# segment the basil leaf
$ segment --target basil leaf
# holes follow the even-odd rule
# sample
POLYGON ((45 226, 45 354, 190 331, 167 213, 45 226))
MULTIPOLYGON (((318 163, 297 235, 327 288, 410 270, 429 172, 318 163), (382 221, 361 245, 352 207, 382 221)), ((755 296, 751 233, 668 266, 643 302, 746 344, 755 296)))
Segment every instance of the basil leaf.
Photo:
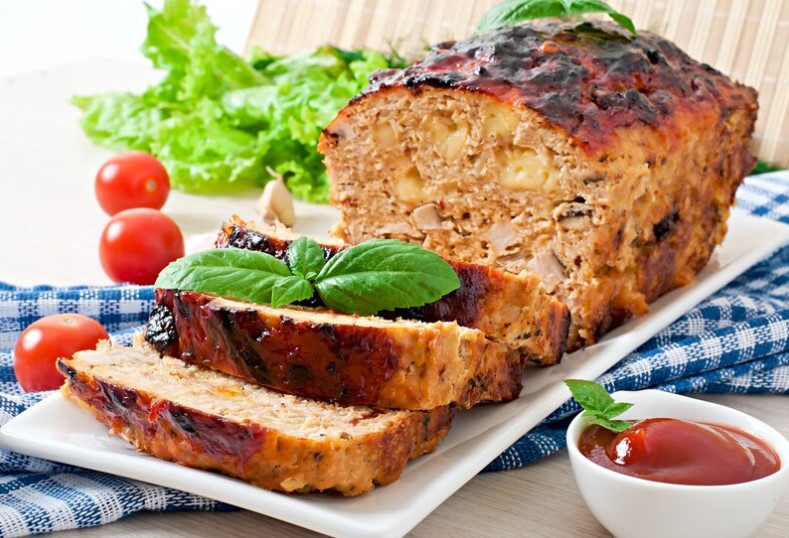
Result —
POLYGON ((630 18, 622 14, 617 12, 613 10, 607 12, 610 17, 621 26, 628 30, 634 37, 637 37, 637 31, 634 24, 630 18))
POLYGON ((620 415, 629 409, 634 405, 630 403, 620 402, 614 402, 605 408, 603 411, 607 417, 614 417, 620 415))
POLYGON ((450 265, 437 254, 410 243, 389 239, 378 239, 364 242, 342 251, 329 260, 316 277, 314 286, 324 304, 335 311, 365 315, 371 315, 383 310, 421 306, 435 301, 460 286, 459 279, 450 265))
POLYGON ((595 382, 586 380, 576 379, 568 379, 564 381, 570 390, 573 396, 583 408, 590 411, 601 412, 614 402, 614 401, 604 387, 595 382))
POLYGON ((637 37, 637 32, 631 19, 615 10, 602 0, 503 0, 485 13, 480 20, 476 28, 478 33, 514 25, 527 20, 550 17, 558 17, 566 19, 573 15, 579 15, 587 13, 606 13, 617 23, 637 37))
POLYGON ((630 422, 621 420, 609 420, 605 418, 595 416, 591 418, 590 422, 617 433, 624 431, 632 427, 634 425, 630 422))
POLYGON ((272 256, 264 253, 240 249, 227 248, 205 251, 181 258, 169 264, 159 275, 155 283, 157 288, 176 289, 210 293, 223 296, 246 300, 256 303, 271 303, 272 289, 277 281, 283 277, 291 276, 291 272, 285 264, 272 256))
POLYGON ((314 289, 310 282, 299 276, 290 276, 280 278, 276 281, 272 289, 271 306, 275 308, 311 298, 314 293, 314 289))
POLYGON ((588 13, 603 13, 608 14, 611 19, 626 29, 635 37, 637 37, 637 31, 631 19, 617 11, 602 0, 563 0, 568 15, 578 15, 588 13))
POLYGON ((170 288, 208 293, 261 303, 270 303, 276 307, 311 298, 317 290, 325 305, 340 312, 360 314, 371 314, 379 311, 418 306, 435 301, 460 286, 459 279, 450 265, 436 254, 415 245, 395 240, 373 240, 348 248, 326 262, 320 245, 308 239, 294 241, 288 251, 288 258, 292 260, 293 270, 272 256, 259 252, 240 249, 218 249, 187 256, 168 265, 160 274, 155 284, 158 288, 170 288))
POLYGON ((316 274, 322 269, 326 262, 324 252, 319 243, 307 237, 299 237, 289 245, 287 252, 288 265, 293 272, 297 272, 303 275, 316 274))
POLYGON ((615 432, 621 432, 633 426, 630 422, 621 420, 611 420, 615 417, 620 415, 632 407, 633 403, 616 402, 602 385, 592 381, 577 379, 568 379, 563 382, 568 386, 573 396, 584 410, 583 415, 589 418, 590 422, 601 426, 615 432))
POLYGON ((476 28, 476 33, 499 29, 507 26, 511 26, 523 21, 549 17, 560 17, 565 14, 565 8, 563 0, 504 0, 490 9, 481 18, 476 28))

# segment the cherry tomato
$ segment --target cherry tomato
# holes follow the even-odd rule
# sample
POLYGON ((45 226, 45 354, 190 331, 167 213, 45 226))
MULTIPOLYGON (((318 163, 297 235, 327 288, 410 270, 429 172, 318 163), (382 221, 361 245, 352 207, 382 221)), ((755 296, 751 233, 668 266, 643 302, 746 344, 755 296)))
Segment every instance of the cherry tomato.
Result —
POLYGON ((14 355, 14 371, 19 382, 26 392, 58 389, 63 382, 63 375, 56 369, 56 360, 60 358, 70 359, 74 353, 88 349, 94 349, 98 341, 109 338, 108 333, 101 324, 89 317, 78 314, 59 314, 44 317, 29 325, 21 334, 15 346, 14 355))
POLYGON ((144 208, 121 211, 109 221, 102 234, 99 247, 100 261, 107 275, 115 282, 127 282, 143 285, 153 284, 161 270, 171 262, 184 255, 184 241, 180 229, 172 219, 157 210, 144 208))
POLYGON ((160 209, 166 201, 170 190, 170 181, 167 171, 160 161, 146 153, 138 151, 132 151, 116 155, 103 164, 97 174, 95 184, 95 194, 100 205, 105 212, 112 216, 123 210, 143 207, 155 209, 160 209))

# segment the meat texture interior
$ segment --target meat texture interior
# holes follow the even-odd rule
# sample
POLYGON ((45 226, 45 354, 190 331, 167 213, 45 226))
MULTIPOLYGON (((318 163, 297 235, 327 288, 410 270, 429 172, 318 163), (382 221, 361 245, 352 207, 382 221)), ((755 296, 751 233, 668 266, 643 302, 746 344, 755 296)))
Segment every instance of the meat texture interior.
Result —
POLYGON ((436 45, 425 60, 405 70, 387 70, 374 75, 371 86, 350 102, 324 131, 320 145, 330 175, 332 203, 343 213, 335 234, 351 244, 373 237, 390 237, 418 243, 448 258, 494 265, 513 272, 529 271, 539 274, 547 290, 568 304, 573 316, 569 349, 595 342, 602 334, 634 315, 646 313, 649 303, 668 291, 690 282, 725 236, 727 216, 737 187, 754 163, 748 149, 757 112, 756 92, 693 60, 668 41, 646 31, 633 38, 613 24, 539 22, 436 45))

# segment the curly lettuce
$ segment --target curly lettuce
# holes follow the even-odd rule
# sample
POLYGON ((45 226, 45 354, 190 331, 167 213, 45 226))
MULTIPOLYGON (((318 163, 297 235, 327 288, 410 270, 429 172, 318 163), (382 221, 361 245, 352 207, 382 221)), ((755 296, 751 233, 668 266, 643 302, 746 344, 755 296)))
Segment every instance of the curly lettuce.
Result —
POLYGON ((165 71, 162 81, 138 95, 126 92, 74 97, 71 102, 83 110, 81 124, 84 131, 95 143, 108 147, 143 150, 156 155, 168 169, 174 188, 192 193, 219 194, 262 186, 275 174, 282 175, 295 197, 314 202, 326 202, 328 198, 328 177, 316 147, 321 130, 351 98, 364 88, 371 72, 393 66, 401 58, 367 50, 346 51, 332 46, 325 46, 303 54, 281 57, 256 48, 247 61, 215 41, 216 28, 209 19, 204 6, 189 0, 166 0, 160 10, 147 5, 149 20, 142 52, 156 68, 165 71))

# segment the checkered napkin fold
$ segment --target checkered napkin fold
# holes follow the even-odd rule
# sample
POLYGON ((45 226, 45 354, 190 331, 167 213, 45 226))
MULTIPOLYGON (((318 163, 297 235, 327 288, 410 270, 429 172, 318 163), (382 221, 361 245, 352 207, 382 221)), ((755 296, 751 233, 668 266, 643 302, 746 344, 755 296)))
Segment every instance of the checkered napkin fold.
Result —
MULTIPOLYGON (((789 393, 789 246, 784 247, 712 296, 635 351, 598 379, 610 390, 653 388, 682 393, 789 393)), ((15 536, 104 524, 141 510, 227 510, 233 507, 191 494, 17 454, 0 448, 0 536, 15 536)), ((54 288, 50 287, 21 288, 0 284, 0 425, 49 394, 24 394, 13 376, 11 349, 22 329, 39 317, 54 313, 77 312, 96 318, 120 341, 128 341, 132 329, 143 324, 152 305, 152 288, 131 286, 54 288)), ((536 428, 524 436, 489 465, 486 471, 498 471, 520 467, 556 452, 564 447, 564 433, 568 419, 580 410, 574 402, 567 402, 536 428)), ((749 178, 738 193, 739 210, 789 224, 789 171, 749 178)))

